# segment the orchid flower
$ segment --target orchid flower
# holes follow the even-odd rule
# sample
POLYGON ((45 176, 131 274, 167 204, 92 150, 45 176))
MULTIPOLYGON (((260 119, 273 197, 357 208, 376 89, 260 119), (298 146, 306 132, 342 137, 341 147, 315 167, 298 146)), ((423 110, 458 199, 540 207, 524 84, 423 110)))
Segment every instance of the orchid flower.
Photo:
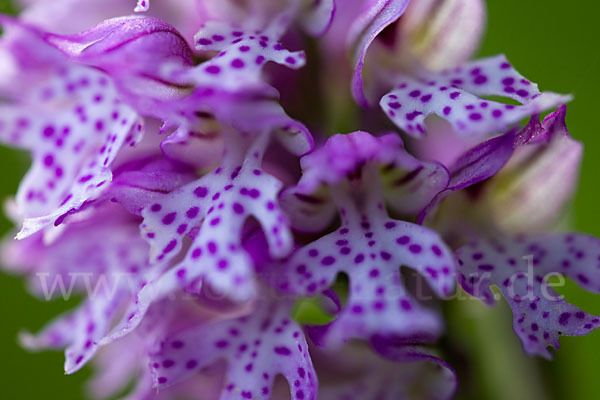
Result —
POLYGON ((347 304, 330 327, 323 341, 337 343, 349 338, 358 337, 368 339, 374 336, 429 337, 438 335, 441 328, 439 318, 411 298, 402 281, 399 266, 406 265, 422 274, 435 292, 441 296, 451 294, 454 281, 454 261, 450 251, 436 233, 409 222, 394 220, 387 215, 385 205, 406 215, 422 208, 439 188, 447 185, 448 173, 440 164, 419 162, 404 151, 401 140, 394 134, 376 138, 364 132, 355 132, 347 135, 336 135, 330 138, 325 146, 302 159, 304 173, 297 186, 290 189, 288 207, 298 221, 317 221, 316 230, 324 229, 322 225, 333 217, 332 211, 340 213, 341 223, 339 229, 298 250, 286 261, 285 274, 278 285, 280 289, 306 295, 315 294, 331 286, 338 273, 345 272, 349 278, 349 290, 347 304))
POLYGON ((80 306, 53 320, 37 334, 23 333, 20 341, 28 349, 65 349, 65 373, 73 373, 90 363, 97 370, 87 388, 94 397, 109 398, 129 389, 126 399, 281 399, 308 400, 451 399, 462 376, 441 358, 436 342, 444 333, 443 302, 459 287, 490 305, 498 298, 489 288, 496 284, 514 311, 514 328, 527 354, 550 357, 560 335, 583 335, 600 326, 600 319, 568 303, 554 292, 549 277, 563 273, 591 292, 598 292, 598 239, 585 235, 550 232, 573 193, 583 146, 570 137, 564 121, 569 96, 541 91, 500 56, 470 61, 484 27, 485 13, 481 0, 282 0, 166 1, 32 0, 19 17, 2 16, 0 83, 0 141, 31 153, 32 166, 6 210, 21 229, 15 240, 5 239, 2 255, 6 270, 26 277, 34 294, 45 299, 84 295, 80 306), (332 114, 341 111, 353 129, 331 129, 332 114), (299 309, 313 303, 321 320, 302 320, 299 309), (407 138, 407 146, 398 132, 390 131, 390 120, 407 138), (557 108, 540 123, 540 112, 557 108))
POLYGON ((553 112, 540 123, 537 115, 522 129, 515 129, 472 148, 457 160, 451 169, 450 184, 446 190, 439 193, 429 206, 424 209, 420 219, 428 219, 435 226, 435 209, 447 196, 451 207, 459 207, 461 203, 469 202, 468 195, 453 199, 453 193, 478 184, 481 195, 469 219, 463 219, 463 228, 447 232, 457 240, 470 242, 456 250, 459 266, 459 282, 464 290, 491 305, 496 299, 488 285, 497 284, 513 309, 515 331, 522 341, 526 352, 550 358, 549 345, 558 348, 558 335, 584 335, 597 327, 600 321, 567 302, 552 289, 551 277, 559 273, 566 275, 587 290, 596 292, 600 289, 594 281, 594 272, 598 262, 592 254, 600 243, 595 238, 579 234, 542 233, 545 227, 550 226, 572 192, 573 184, 564 185, 563 190, 555 190, 557 182, 574 182, 580 161, 581 144, 570 137, 565 125, 566 105, 553 112), (544 199, 546 207, 539 209, 539 199, 544 199), (514 175, 515 164, 519 166, 519 175, 514 175))
POLYGON ((3 142, 28 150, 32 153, 33 165, 19 189, 17 196, 18 212, 23 219, 23 228, 18 237, 26 237, 52 224, 59 225, 66 214, 99 196, 111 179, 110 165, 123 145, 133 145, 141 138, 142 124, 136 112, 121 102, 111 80, 103 72, 70 64, 59 54, 28 32, 22 32, 4 39, 2 45, 6 50, 15 49, 13 62, 19 70, 14 77, 20 84, 5 91, 6 96, 15 100, 2 106, 1 129, 0 134, 3 142), (34 51, 41 47, 40 54, 34 51))
POLYGON ((199 368, 212 364, 216 359, 225 358, 228 362, 223 392, 220 398, 249 398, 266 399, 271 398, 272 385, 277 374, 282 374, 290 384, 292 399, 316 399, 317 379, 308 350, 308 346, 299 326, 289 318, 290 312, 290 305, 280 301, 276 303, 267 301, 259 305, 252 315, 198 326, 181 332, 162 341, 159 351, 152 355, 151 364, 155 383, 160 387, 170 385, 191 374, 199 368))
POLYGON ((420 136, 426 134, 425 117, 435 115, 448 121, 459 134, 466 136, 481 136, 499 132, 528 116, 547 110, 570 100, 569 96, 540 92, 535 84, 522 76, 501 56, 463 63, 469 57, 476 45, 479 33, 484 17, 482 1, 446 0, 434 8, 430 1, 416 2, 398 1, 365 1, 365 12, 355 19, 348 33, 348 42, 354 61, 352 92, 358 103, 365 106, 372 102, 383 91, 392 89, 378 103, 394 124, 410 135, 420 136), (522 103, 518 106, 487 100, 481 96, 499 96, 509 98, 522 103), (429 46, 443 46, 448 53, 435 53, 431 56, 414 54, 419 51, 426 52, 429 46), (424 35, 426 42, 425 48, 415 49, 413 35, 424 35), (392 37, 391 43, 386 43, 383 33, 387 29, 398 29, 398 38, 392 37), (459 16, 459 21, 447 22, 438 22, 439 14, 447 16, 440 21, 449 21, 455 16, 459 16), (369 76, 370 84, 365 90, 365 75, 369 76), (459 23, 461 18, 466 18, 465 23, 459 23), (369 62, 374 63, 368 72, 369 62))
POLYGON ((28 275, 34 292, 48 300, 55 295, 54 290, 59 289, 65 297, 74 292, 89 294, 86 300, 73 311, 61 316, 52 322, 37 335, 23 334, 21 340, 25 346, 32 349, 66 347, 65 373, 73 373, 82 367, 98 350, 97 342, 107 333, 122 307, 132 300, 132 293, 156 275, 161 265, 150 266, 147 260, 148 246, 136 233, 136 220, 122 211, 109 206, 91 218, 80 222, 69 224, 61 236, 49 245, 44 244, 43 234, 39 233, 22 240, 8 243, 4 249, 4 260, 15 273, 28 275), (127 240, 132 237, 136 240, 127 240))

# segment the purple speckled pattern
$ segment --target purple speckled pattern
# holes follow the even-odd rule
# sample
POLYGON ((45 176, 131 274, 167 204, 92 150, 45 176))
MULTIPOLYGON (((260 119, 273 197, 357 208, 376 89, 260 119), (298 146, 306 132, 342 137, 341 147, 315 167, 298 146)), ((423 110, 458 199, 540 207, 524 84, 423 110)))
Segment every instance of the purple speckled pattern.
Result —
POLYGON ((464 290, 491 305, 496 299, 489 286, 493 284, 499 288, 513 310, 513 327, 522 342, 525 351, 529 354, 551 358, 547 347, 559 348, 558 336, 562 335, 573 336, 584 335, 600 326, 600 317, 591 315, 568 303, 552 289, 551 274, 560 273, 570 278, 583 288, 596 293, 600 293, 600 280, 598 272, 600 268, 600 241, 590 236, 579 234, 561 234, 557 233, 531 237, 497 238, 491 241, 478 240, 456 250, 459 267, 459 282, 464 290))
POLYGON ((262 83, 260 73, 264 64, 270 60, 294 69, 301 68, 305 63, 305 55, 303 51, 291 52, 285 49, 282 44, 277 42, 277 33, 280 29, 281 21, 276 20, 264 31, 245 31, 231 26, 227 24, 211 22, 206 24, 194 37, 197 50, 220 52, 210 60, 202 64, 191 73, 193 79, 198 85, 214 83, 216 78, 224 89, 231 90, 242 88, 246 89, 256 84, 262 83))
POLYGON ((28 0, 19 16, 0 15, 0 142, 29 152, 32 165, 4 210, 17 229, 0 246, 2 268, 24 278, 32 294, 45 301, 82 297, 82 301, 35 333, 21 332, 19 341, 27 350, 65 350, 65 374, 93 366, 88 395, 97 399, 158 400, 194 399, 211 400, 279 399, 306 400, 450 400, 472 359, 470 343, 456 337, 458 330, 445 331, 445 300, 462 313, 466 293, 490 305, 504 297, 513 310, 514 329, 528 355, 550 358, 561 335, 582 336, 599 327, 600 319, 567 302, 552 289, 566 276, 588 292, 600 293, 600 240, 585 234, 553 232, 577 184, 583 145, 571 138, 565 122, 567 96, 539 90, 536 84, 519 74, 503 55, 468 61, 485 29, 483 0, 180 0, 176 1, 58 0, 53 3, 28 0), (465 362, 456 372, 440 354, 465 362))
POLYGON ((160 350, 151 356, 151 366, 155 384, 160 388, 173 384, 221 358, 227 360, 228 366, 222 392, 220 399, 269 399, 275 377, 281 373, 290 384, 291 400, 313 400, 317 398, 317 379, 308 350, 307 342, 301 329, 294 321, 289 318, 290 306, 286 302, 276 301, 262 301, 252 315, 230 320, 212 322, 180 332, 164 340, 160 345, 160 350))
POLYGON ((400 82, 380 100, 380 106, 396 125, 409 134, 417 137, 426 133, 425 118, 433 114, 448 121, 457 133, 465 136, 491 134, 499 132, 528 116, 542 112, 569 101, 571 97, 547 92, 539 92, 537 85, 524 78, 510 65, 504 56, 496 56, 465 64, 452 70, 427 74, 417 79, 399 77, 400 82), (479 97, 492 95, 506 97, 521 103, 520 105, 505 104, 479 97))
POLYGON ((438 315, 420 305, 405 288, 400 273, 400 266, 405 265, 422 275, 435 292, 441 295, 450 295, 454 285, 454 263, 451 253, 437 234, 417 225, 374 216, 357 215, 358 219, 349 217, 340 229, 308 245, 293 255, 287 263, 287 275, 277 286, 282 290, 310 296, 323 291, 333 284, 338 273, 345 272, 349 278, 348 302, 329 328, 327 343, 340 343, 340 340, 357 337, 368 338, 376 334, 388 336, 416 336, 435 337, 440 333, 441 325, 438 315))
POLYGON ((140 138, 142 127, 137 115, 131 108, 119 101, 109 77, 98 71, 82 67, 68 67, 60 64, 55 67, 56 76, 37 87, 32 87, 26 99, 21 99, 19 103, 1 105, 0 138, 4 143, 31 151, 33 161, 32 167, 19 189, 17 196, 18 211, 25 219, 19 237, 26 237, 51 224, 60 225, 62 215, 80 207, 85 201, 100 196, 112 178, 110 166, 122 146, 135 144, 140 138), (54 110, 58 104, 69 104, 58 115, 54 110))
MULTIPOLYGON (((423 276, 437 295, 450 295, 454 286, 454 260, 451 252, 436 233, 412 223, 390 219, 383 206, 378 165, 387 165, 387 156, 400 149, 389 146, 394 137, 375 138, 364 132, 333 136, 323 148, 303 159, 306 180, 300 182, 309 188, 325 182, 328 186, 341 218, 340 228, 295 252, 285 263, 286 270, 277 286, 281 290, 304 295, 315 295, 331 286, 340 272, 345 272, 349 278, 349 291, 346 305, 328 329, 326 342, 339 343, 348 338, 358 337, 367 339, 377 334, 387 336, 417 336, 436 337, 441 329, 439 317, 416 302, 405 288, 400 273, 400 266, 408 266, 423 276), (348 156, 342 160, 335 156, 343 152, 348 156), (336 158, 338 165, 332 163, 336 158)), ((426 186, 413 171, 425 171, 433 166, 426 163, 419 163, 405 173, 404 184, 410 184, 412 178, 419 183, 407 193, 435 188, 426 186)), ((406 201, 423 200, 423 195, 409 197, 406 201)), ((425 204, 433 193, 425 197, 425 204)))
MULTIPOLYGON (((253 285, 251 261, 241 246, 241 237, 243 225, 250 216, 254 216, 263 227, 273 257, 287 256, 292 247, 292 241, 286 218, 277 207, 277 197, 281 184, 273 177, 265 173, 260 167, 265 138, 261 137, 244 149, 235 149, 231 146, 221 165, 209 174, 164 196, 142 210, 143 222, 141 226, 142 234, 153 247, 152 260, 170 259, 180 252, 185 235, 202 226, 184 260, 176 265, 176 274, 182 279, 182 285, 204 275, 215 288, 243 300, 250 298, 254 292, 253 285)), ((244 142, 241 137, 231 137, 231 142, 244 142)))
POLYGON ((54 297, 72 292, 83 293, 89 290, 93 294, 74 310, 60 316, 35 335, 25 333, 21 334, 21 341, 28 349, 54 348, 58 349, 66 347, 65 373, 73 373, 85 365, 98 349, 98 341, 109 331, 121 308, 131 301, 130 291, 139 287, 158 272, 155 267, 150 266, 147 259, 148 245, 136 237, 136 224, 134 219, 106 208, 96 219, 69 225, 63 235, 63 239, 44 247, 42 233, 35 234, 23 240, 4 247, 3 258, 14 271, 28 275, 33 289, 40 297, 47 298, 51 293, 52 288, 59 288, 54 297), (25 250, 28 255, 25 265, 23 258, 18 256, 25 250), (73 245, 78 250, 73 252, 73 245))

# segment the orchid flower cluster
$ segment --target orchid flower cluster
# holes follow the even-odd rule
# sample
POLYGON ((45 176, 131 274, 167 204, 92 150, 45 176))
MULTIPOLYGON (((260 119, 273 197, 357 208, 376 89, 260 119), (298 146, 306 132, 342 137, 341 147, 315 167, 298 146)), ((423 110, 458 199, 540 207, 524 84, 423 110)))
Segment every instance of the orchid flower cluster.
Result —
POLYGON ((26 276, 35 295, 49 297, 65 286, 84 296, 80 304, 36 334, 22 334, 21 343, 29 349, 65 349, 65 372, 70 375, 92 361, 96 371, 89 392, 98 399, 114 396, 136 382, 125 398, 389 400, 453 398, 457 385, 456 374, 435 345, 445 329, 439 305, 464 291, 490 305, 504 297, 514 312, 513 328, 527 354, 549 358, 561 335, 584 335, 600 326, 600 319, 568 303, 553 290, 552 276, 566 275, 587 291, 600 292, 600 240, 583 234, 553 232, 576 183, 583 146, 566 131, 565 113, 570 96, 540 91, 537 85, 518 73, 503 55, 471 61, 486 21, 483 0, 152 0, 139 0, 137 5, 121 0, 29 1, 19 17, 1 16, 0 138, 5 144, 30 151, 32 164, 6 211, 21 230, 4 244, 2 260, 7 270, 26 276))

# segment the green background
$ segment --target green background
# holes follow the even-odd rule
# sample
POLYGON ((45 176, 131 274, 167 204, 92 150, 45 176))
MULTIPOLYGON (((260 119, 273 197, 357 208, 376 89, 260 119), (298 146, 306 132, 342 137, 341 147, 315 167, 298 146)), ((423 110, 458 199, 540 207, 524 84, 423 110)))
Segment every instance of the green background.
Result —
MULTIPOLYGON (((568 107, 568 124, 571 134, 586 144, 580 185, 572 210, 574 227, 580 231, 600 236, 600 217, 597 213, 597 174, 600 169, 599 102, 597 98, 600 88, 599 22, 600 2, 593 0, 567 2, 556 0, 488 0, 488 27, 480 55, 490 55, 504 52, 522 74, 540 84, 541 89, 574 94, 576 99, 568 107)), ((449 335, 442 340, 451 347, 460 349, 460 356, 451 355, 451 360, 461 372, 459 398, 486 399, 560 399, 565 398, 576 399, 597 398, 599 376, 600 330, 585 337, 561 338, 561 348, 552 362, 524 357, 511 327, 511 316, 505 304, 490 310, 473 301, 450 304, 447 309, 449 335)), ((30 297, 20 279, 0 274, 0 399, 28 399, 43 398, 82 399, 83 383, 90 373, 88 369, 71 376, 63 376, 63 356, 61 352, 31 354, 20 349, 16 342, 17 332, 22 329, 35 331, 54 316, 74 305, 63 301, 43 302, 30 297)), ((0 147, 0 198, 4 199, 15 192, 20 178, 28 168, 24 156, 0 147)), ((594 314, 600 314, 600 297, 584 292, 570 284, 564 292, 572 302, 594 314)), ((11 12, 7 0, 0 0, 0 11, 11 12)), ((0 228, 5 233, 10 226, 7 220, 1 219, 0 228)))

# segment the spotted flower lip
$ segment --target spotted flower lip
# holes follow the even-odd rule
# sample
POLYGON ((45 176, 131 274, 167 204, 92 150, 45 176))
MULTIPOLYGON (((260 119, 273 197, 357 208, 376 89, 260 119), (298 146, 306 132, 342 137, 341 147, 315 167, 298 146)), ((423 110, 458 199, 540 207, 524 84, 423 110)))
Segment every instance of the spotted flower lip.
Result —
POLYGON ((35 336, 24 332, 21 336, 21 342, 29 349, 66 347, 65 372, 70 374, 80 369, 98 350, 97 342, 107 333, 120 308, 130 300, 130 294, 142 285, 144 281, 156 275, 160 266, 150 266, 147 261, 147 244, 136 235, 136 220, 120 210, 109 206, 92 219, 69 225, 63 234, 50 245, 45 245, 41 233, 5 246, 3 260, 12 263, 14 272, 28 274, 33 290, 41 297, 48 299, 57 295, 70 296, 72 291, 89 294, 88 298, 74 310, 57 318, 35 336), (53 293, 54 288, 61 288, 61 293, 53 293), (22 256, 25 249, 28 256, 26 261, 22 256))
POLYGON ((597 279, 597 254, 600 243, 596 238, 580 234, 564 234, 556 233, 530 237, 520 236, 513 238, 495 238, 489 241, 477 240, 461 248, 456 251, 460 267, 459 283, 469 293, 492 305, 496 299, 488 287, 492 284, 497 285, 513 310, 513 328, 521 340, 524 350, 529 354, 552 358, 547 347, 559 348, 558 335, 576 336, 584 335, 600 326, 600 318, 586 313, 575 306, 568 303, 552 289, 548 279, 559 272, 568 276, 585 289, 597 293, 600 289, 597 279), (526 263, 530 263, 528 275, 526 263))
MULTIPOLYGON (((140 211, 143 221, 140 226, 142 234, 151 246, 150 258, 154 262, 167 262, 179 256, 183 248, 183 260, 179 260, 170 270, 143 288, 137 296, 136 304, 123 320, 102 343, 108 343, 128 333, 137 326, 150 306, 171 293, 182 289, 197 291, 206 284, 235 301, 241 302, 251 300, 257 296, 254 267, 251 255, 243 248, 243 230, 248 218, 254 217, 262 227, 267 239, 269 251, 272 257, 279 258, 286 256, 292 249, 293 243, 286 216, 282 213, 278 203, 277 195, 282 186, 278 179, 262 171, 262 159, 272 136, 278 137, 283 144, 301 154, 312 145, 309 134, 304 126, 293 121, 277 106, 270 102, 236 103, 229 100, 221 111, 217 111, 217 119, 228 120, 232 123, 223 133, 226 150, 219 165, 202 177, 165 194, 152 194, 152 201, 140 211), (193 239, 191 247, 184 249, 184 243, 189 238, 193 239), (293 126, 299 131, 290 135, 293 126), (257 119, 242 118, 250 114, 257 119)), ((126 189, 121 195, 131 198, 126 189)))
POLYGON ((251 398, 266 399, 271 398, 272 385, 277 374, 281 374, 290 382, 292 399, 316 399, 317 378, 308 351, 307 343, 299 326, 289 318, 290 305, 284 302, 270 303, 259 305, 257 311, 249 317, 206 324, 178 333, 161 343, 160 350, 151 356, 151 365, 155 384, 159 387, 165 387, 191 374, 197 369, 213 363, 215 359, 226 358, 229 364, 226 375, 222 398, 251 398))
MULTIPOLYGON (((534 234, 512 234, 509 223, 497 223, 490 217, 472 224, 481 236, 467 238, 469 244, 459 247, 455 253, 458 260, 459 283, 464 290, 490 305, 498 300, 488 287, 493 284, 497 285, 513 310, 513 328, 521 340, 526 353, 551 358, 547 347, 559 348, 559 335, 585 335, 600 324, 598 317, 590 315, 568 303, 554 291, 548 279, 559 274, 565 274, 587 290, 595 292, 599 289, 590 274, 596 267, 597 261, 593 255, 598 245, 597 239, 581 234, 537 233, 536 229, 554 215, 571 191, 568 184, 563 190, 552 190, 547 197, 547 209, 534 200, 536 210, 522 214, 516 228, 530 229, 534 234)), ((488 211, 491 202, 503 200, 493 189, 498 181, 508 174, 505 170, 518 164, 521 172, 529 169, 533 175, 544 174, 550 186, 554 176, 572 176, 573 168, 577 169, 581 152, 581 144, 571 139, 565 125, 566 106, 561 106, 541 122, 535 115, 523 129, 515 129, 478 145, 463 154, 451 169, 451 178, 448 188, 439 193, 419 217, 421 224, 448 194, 480 184, 479 206, 488 211), (492 190, 489 196, 485 194, 487 186, 492 190)), ((514 191, 520 193, 519 202, 505 212, 509 217, 513 211, 518 216, 521 209, 527 209, 529 199, 518 186, 527 185, 525 174, 522 182, 517 181, 514 191)), ((539 182, 535 189, 547 193, 546 183, 539 182)))
MULTIPOLYGON (((42 70, 35 71, 26 64, 18 79, 29 78, 23 84, 28 86, 28 95, 10 104, 3 105, 1 134, 3 142, 31 151, 34 160, 33 166, 20 188, 17 197, 18 212, 25 218, 19 237, 25 237, 52 224, 59 225, 63 216, 101 193, 111 178, 110 166, 121 147, 128 145, 133 146, 141 138, 142 126, 137 113, 119 99, 113 84, 105 74, 96 70, 67 64, 60 56, 46 49, 40 57, 50 57, 50 63, 42 70), (89 137, 86 129, 91 129, 95 134, 89 137)), ((44 47, 38 40, 25 34, 23 52, 36 47, 44 47)), ((15 45, 8 36, 4 44, 9 48, 15 45)), ((28 59, 29 64, 46 61, 42 59, 28 59)), ((14 62, 26 62, 17 57, 14 62)))
POLYGON ((329 187, 332 200, 341 216, 341 225, 339 229, 296 251, 286 262, 277 286, 281 290, 308 295, 317 294, 332 285, 338 273, 344 271, 349 277, 350 284, 347 304, 330 326, 322 332, 322 345, 337 344, 351 337, 369 338, 375 335, 410 337, 436 337, 441 327, 437 316, 414 301, 404 287, 400 274, 399 265, 408 265, 423 275, 438 295, 449 295, 453 287, 454 260, 446 246, 435 233, 414 224, 390 219, 384 210, 379 166, 383 167, 383 174, 392 172, 400 177, 391 181, 399 187, 391 187, 397 193, 393 200, 409 204, 427 202, 438 184, 446 185, 447 171, 437 164, 419 162, 405 154, 398 137, 389 135, 377 139, 364 132, 356 132, 345 135, 332 136, 322 148, 302 159, 304 174, 293 197, 311 206, 326 201, 296 194, 311 192, 323 184, 329 187), (435 179, 436 173, 446 178, 435 179))
POLYGON ((504 56, 498 56, 472 62, 454 69, 426 75, 417 80, 400 78, 400 83, 390 92, 381 99, 380 105, 393 122, 409 134, 418 136, 426 133, 425 118, 433 114, 448 121, 457 133, 467 136, 483 136, 503 131, 512 125, 527 117, 568 102, 572 97, 547 92, 541 93, 535 84, 526 79, 513 69, 504 56), (506 97, 521 103, 521 105, 504 104, 479 97, 493 95, 506 97))

